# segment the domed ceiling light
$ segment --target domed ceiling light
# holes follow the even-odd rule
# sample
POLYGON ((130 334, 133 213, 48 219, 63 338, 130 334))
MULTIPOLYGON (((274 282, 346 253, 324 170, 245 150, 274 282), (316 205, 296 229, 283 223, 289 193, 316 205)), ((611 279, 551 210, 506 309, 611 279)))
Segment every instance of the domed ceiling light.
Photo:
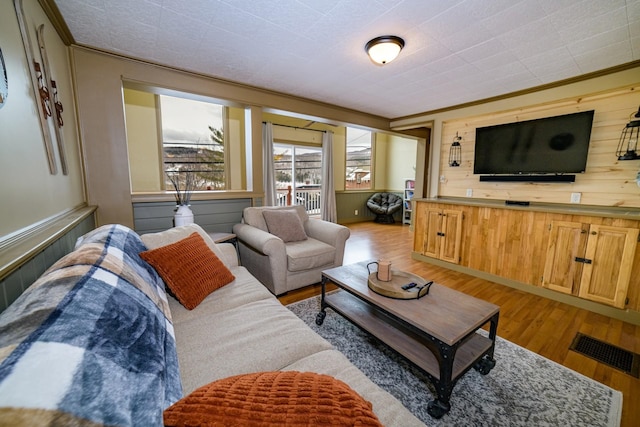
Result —
POLYGON ((389 35, 377 37, 371 40, 365 45, 365 49, 372 61, 381 65, 387 64, 396 58, 405 44, 404 40, 400 37, 389 35))

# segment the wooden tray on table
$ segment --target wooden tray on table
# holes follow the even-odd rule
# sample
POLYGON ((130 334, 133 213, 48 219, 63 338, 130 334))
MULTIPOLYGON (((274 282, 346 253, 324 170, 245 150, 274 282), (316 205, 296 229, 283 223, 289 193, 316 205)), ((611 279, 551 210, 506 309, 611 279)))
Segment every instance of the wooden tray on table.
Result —
POLYGON ((390 298, 401 299, 418 299, 428 294, 432 281, 427 282, 422 278, 412 273, 391 269, 392 279, 389 281, 381 281, 377 279, 377 272, 370 273, 368 277, 368 287, 373 291, 379 294, 390 298), (410 283, 415 283, 415 285, 407 290, 402 287, 410 283))

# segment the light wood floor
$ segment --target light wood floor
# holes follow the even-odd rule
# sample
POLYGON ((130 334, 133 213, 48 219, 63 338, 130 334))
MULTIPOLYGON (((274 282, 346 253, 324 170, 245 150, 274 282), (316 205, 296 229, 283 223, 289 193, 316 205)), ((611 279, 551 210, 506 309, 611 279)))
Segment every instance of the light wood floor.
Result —
MULTIPOLYGON (((638 426, 640 418, 640 380, 568 349, 577 331, 640 354, 640 327, 568 305, 457 272, 411 259, 413 234, 407 225, 383 225, 369 222, 348 225, 352 233, 346 245, 344 265, 365 260, 382 258, 391 260, 395 269, 408 271, 500 306, 499 336, 624 393, 621 425, 625 427, 638 426)), ((303 289, 291 292, 279 298, 284 305, 320 294, 320 285, 314 285, 303 289)))

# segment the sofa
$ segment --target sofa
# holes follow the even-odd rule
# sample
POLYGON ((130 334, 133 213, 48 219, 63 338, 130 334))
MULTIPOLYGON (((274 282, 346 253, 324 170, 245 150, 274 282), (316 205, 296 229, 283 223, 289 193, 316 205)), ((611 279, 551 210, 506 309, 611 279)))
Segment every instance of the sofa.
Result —
POLYGON ((348 227, 318 219, 311 219, 302 205, 281 207, 248 207, 244 209, 242 223, 234 225, 233 231, 237 238, 242 265, 275 295, 281 295, 292 290, 320 282, 322 270, 342 265, 345 245, 350 233, 348 227))
MULTIPOLYGON (((57 261, 0 315, 0 425, 162 425, 168 415, 195 414, 194 402, 203 407, 202 393, 212 390, 219 392, 231 382, 256 378, 305 376, 341 384, 338 388, 321 386, 317 391, 323 396, 310 403, 331 400, 333 395, 348 389, 369 406, 381 424, 388 426, 418 426, 423 424, 387 392, 378 387, 342 355, 279 302, 247 269, 239 265, 235 248, 230 243, 215 244, 198 225, 190 225, 141 236, 121 225, 105 225, 79 238, 74 251, 57 261), (225 272, 208 271, 204 280, 209 281, 224 277, 230 281, 202 294, 196 289, 198 303, 189 310, 179 301, 188 302, 182 288, 175 288, 171 268, 157 264, 156 252, 166 255, 185 277, 190 280, 194 264, 203 262, 225 272)), ((271 415, 283 417, 288 414, 276 404, 271 415)), ((211 404, 205 409, 232 410, 211 404)), ((289 398, 280 391, 279 399, 289 398)), ((297 416, 306 416, 303 409, 297 416)))

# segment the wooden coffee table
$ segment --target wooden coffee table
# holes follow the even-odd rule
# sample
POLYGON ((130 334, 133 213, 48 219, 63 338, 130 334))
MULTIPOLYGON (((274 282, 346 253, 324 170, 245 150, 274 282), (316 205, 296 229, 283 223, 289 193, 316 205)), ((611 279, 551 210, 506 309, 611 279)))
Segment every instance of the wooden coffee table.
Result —
POLYGON ((437 397, 428 403, 428 413, 435 418, 440 418, 449 411, 451 393, 458 379, 472 367, 485 376, 495 366, 494 353, 496 334, 499 316, 499 307, 495 305, 435 283, 431 286, 429 294, 419 299, 402 300, 385 297, 374 292, 368 287, 366 261, 355 264, 333 268, 322 272, 322 287, 321 308, 316 319, 318 326, 322 324, 326 315, 326 308, 330 308, 389 346, 425 372, 435 386, 437 397), (476 332, 486 324, 490 324, 488 338, 476 332), (326 283, 334 283, 340 290, 326 294, 326 283))

